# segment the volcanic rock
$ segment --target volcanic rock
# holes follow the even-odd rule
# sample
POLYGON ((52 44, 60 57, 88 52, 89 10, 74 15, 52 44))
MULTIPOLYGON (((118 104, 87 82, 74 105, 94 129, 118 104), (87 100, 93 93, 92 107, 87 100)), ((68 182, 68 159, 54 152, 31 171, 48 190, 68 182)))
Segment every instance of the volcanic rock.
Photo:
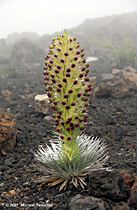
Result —
POLYGON ((35 98, 35 111, 40 112, 41 112, 46 115, 50 115, 51 113, 51 109, 49 107, 49 99, 47 95, 48 94, 44 94, 40 95, 36 95, 35 98))
POLYGON ((13 47, 11 54, 11 60, 12 60, 11 64, 14 66, 18 66, 18 68, 21 64, 28 63, 43 63, 43 58, 45 54, 44 50, 41 49, 34 44, 29 42, 20 42, 16 44, 13 47))
POLYGON ((2 90, 1 93, 4 99, 8 101, 10 101, 12 97, 12 92, 10 92, 7 88, 6 90, 2 90))
POLYGON ((89 210, 87 209, 91 210, 89 209, 100 210, 105 210, 103 202, 101 199, 93 198, 95 197, 90 197, 82 198, 82 195, 78 194, 76 196, 72 198, 70 204, 69 203, 70 210, 81 210, 85 209, 89 210))
POLYGON ((17 126, 16 121, 13 114, 9 111, 4 109, 0 109, 0 151, 5 150, 10 150, 14 147, 16 140, 16 132, 17 126))
POLYGON ((131 69, 127 71, 127 69, 123 70, 113 69, 112 74, 107 74, 105 73, 101 75, 102 79, 100 84, 96 87, 94 92, 97 98, 98 97, 107 97, 122 98, 128 95, 129 91, 131 91, 136 92, 137 90, 137 70, 132 69, 132 67, 130 67, 131 69))

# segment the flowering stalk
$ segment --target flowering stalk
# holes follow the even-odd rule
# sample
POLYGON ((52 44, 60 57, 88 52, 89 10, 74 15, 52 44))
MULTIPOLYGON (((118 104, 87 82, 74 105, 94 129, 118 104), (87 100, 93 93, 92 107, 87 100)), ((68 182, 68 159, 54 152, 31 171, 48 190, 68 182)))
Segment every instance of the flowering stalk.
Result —
POLYGON ((86 62, 83 51, 85 49, 79 47, 79 43, 76 39, 76 37, 71 37, 64 29, 63 35, 57 35, 57 38, 52 39, 52 45, 49 46, 49 50, 45 58, 45 62, 43 74, 44 74, 44 79, 45 89, 49 98, 50 106, 54 112, 52 115, 55 126, 54 125, 55 131, 58 137, 57 141, 50 140, 51 146, 47 145, 46 149, 42 147, 40 148, 34 153, 37 167, 50 174, 37 182, 50 182, 51 186, 61 183, 60 190, 66 187, 69 180, 77 187, 78 183, 84 188, 86 175, 94 171, 104 169, 108 170, 110 169, 103 166, 106 162, 108 158, 107 154, 104 154, 106 146, 100 139, 88 136, 84 134, 80 134, 85 128, 88 116, 87 113, 87 108, 89 105, 88 100, 91 93, 92 85, 89 77, 87 77, 89 70, 89 66, 86 62))
POLYGON ((75 148, 71 154, 70 152, 74 146, 76 147, 77 142, 76 140, 79 133, 85 129, 86 122, 88 117, 86 108, 88 107, 88 99, 91 94, 92 84, 88 81, 91 79, 87 77, 89 70, 89 64, 85 63, 86 59, 84 57, 83 48, 79 48, 79 43, 76 39, 76 37, 72 37, 66 33, 66 29, 62 35, 57 35, 57 38, 52 39, 52 45, 49 46, 49 50, 45 58, 45 64, 43 73, 44 75, 44 83, 46 86, 45 90, 46 90, 49 97, 51 103, 50 107, 53 109, 54 113, 52 116, 55 123, 55 129, 57 133, 59 133, 62 144, 63 157, 69 156, 67 158, 72 159, 75 152, 75 148))

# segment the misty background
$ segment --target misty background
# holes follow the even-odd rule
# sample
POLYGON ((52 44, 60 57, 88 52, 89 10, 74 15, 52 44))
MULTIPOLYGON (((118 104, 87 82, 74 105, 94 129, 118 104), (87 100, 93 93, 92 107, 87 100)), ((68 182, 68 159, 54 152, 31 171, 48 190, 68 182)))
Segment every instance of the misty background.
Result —
POLYGON ((101 73, 111 73, 112 69, 115 68, 123 69, 127 64, 137 69, 137 4, 136 0, 90 0, 80 1, 82 0, 71 0, 67 1, 61 0, 56 1, 54 0, 49 1, 45 0, 34 1, 30 0, 1 0, 0 5, 0 77, 5 78, 10 74, 13 77, 17 77, 23 73, 27 73, 35 69, 37 76, 42 78, 42 71, 44 62, 44 58, 53 38, 56 37, 56 33, 62 33, 62 29, 67 29, 68 33, 77 37, 77 40, 80 41, 80 46, 84 48, 85 56, 88 62, 91 62, 89 76, 97 76, 97 81, 101 81, 101 73))
POLYGON ((8 35, 15 32, 21 33, 25 31, 30 32, 35 32, 40 35, 49 34, 60 31, 63 29, 68 29, 76 27, 80 24, 82 24, 85 19, 88 19, 113 15, 116 14, 130 13, 137 10, 137 1, 135 0, 93 0, 71 0, 67 1, 61 0, 55 1, 57 0, 34 0, 36 1, 30 0, 0 0, 0 38, 7 38, 8 35))

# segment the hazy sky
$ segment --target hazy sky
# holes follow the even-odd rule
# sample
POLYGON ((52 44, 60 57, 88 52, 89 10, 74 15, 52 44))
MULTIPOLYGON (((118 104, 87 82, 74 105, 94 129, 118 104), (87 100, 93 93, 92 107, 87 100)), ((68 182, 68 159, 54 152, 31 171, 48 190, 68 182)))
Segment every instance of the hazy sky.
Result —
POLYGON ((80 24, 87 18, 91 18, 107 16, 115 14, 130 13, 137 10, 137 0, 0 0, 0 38, 6 38, 8 34, 10 34, 16 31, 20 33, 25 31, 32 32, 36 32, 40 35, 43 35, 47 33, 51 34, 52 33, 59 31, 66 28, 67 29, 78 26, 80 24))

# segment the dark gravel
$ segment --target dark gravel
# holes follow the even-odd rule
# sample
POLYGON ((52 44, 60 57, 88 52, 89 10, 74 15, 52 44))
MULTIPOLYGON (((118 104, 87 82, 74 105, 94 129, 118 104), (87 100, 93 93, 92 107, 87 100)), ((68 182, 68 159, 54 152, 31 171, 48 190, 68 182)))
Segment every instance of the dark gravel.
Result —
MULTIPOLYGON (((65 191, 58 192, 60 186, 48 187, 44 185, 37 184, 34 180, 44 174, 35 169, 32 164, 33 158, 31 151, 36 149, 39 145, 43 145, 48 142, 52 135, 50 131, 53 127, 53 123, 44 119, 45 115, 35 111, 34 97, 28 95, 33 93, 44 94, 44 90, 42 70, 33 71, 35 72, 22 73, 16 79, 9 77, 5 79, 0 79, 0 90, 5 90, 7 89, 13 93, 13 96, 10 102, 3 99, 1 94, 0 97, 0 108, 9 109, 14 115, 17 121, 17 135, 16 144, 13 150, 0 155, 0 209, 56 209, 63 210, 76 209, 71 207, 71 199, 80 194, 83 199, 90 196, 101 199, 105 210, 112 210, 123 209, 122 206, 127 205, 130 210, 136 210, 136 204, 130 201, 131 189, 135 181, 135 177, 137 176, 137 165, 136 161, 137 145, 137 95, 121 99, 105 98, 95 99, 89 108, 89 117, 85 133, 91 135, 98 136, 107 143, 108 152, 110 157, 108 161, 108 166, 114 169, 112 172, 107 172, 103 171, 94 173, 87 177, 86 181, 87 185, 83 191, 79 186, 77 189, 70 183, 65 191), (125 177, 129 175, 129 180, 127 183, 125 177)), ((93 208, 84 208, 87 209, 100 209, 97 206, 93 208)))

